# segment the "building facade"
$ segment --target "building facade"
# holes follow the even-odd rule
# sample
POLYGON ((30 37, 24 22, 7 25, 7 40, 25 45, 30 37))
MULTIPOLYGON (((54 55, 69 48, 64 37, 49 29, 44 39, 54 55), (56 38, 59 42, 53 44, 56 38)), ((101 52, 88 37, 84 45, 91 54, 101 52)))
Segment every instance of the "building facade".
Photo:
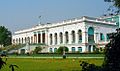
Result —
MULTIPOLYGON (((95 47, 104 47, 109 41, 109 33, 115 32, 118 27, 118 26, 115 21, 108 21, 108 19, 106 18, 95 18, 84 16, 80 18, 69 19, 71 20, 65 20, 61 22, 55 23, 40 24, 36 26, 31 28, 18 31, 16 31, 14 35, 12 37, 12 44, 27 44, 25 43, 29 42, 29 44, 45 44, 46 47, 44 48, 47 49, 43 52, 56 52, 57 49, 61 46, 67 46, 69 48, 69 52, 93 52, 95 47)), ((34 49, 34 47, 29 48, 32 49, 34 49)), ((120 20, 119 21, 120 23, 120 20)))

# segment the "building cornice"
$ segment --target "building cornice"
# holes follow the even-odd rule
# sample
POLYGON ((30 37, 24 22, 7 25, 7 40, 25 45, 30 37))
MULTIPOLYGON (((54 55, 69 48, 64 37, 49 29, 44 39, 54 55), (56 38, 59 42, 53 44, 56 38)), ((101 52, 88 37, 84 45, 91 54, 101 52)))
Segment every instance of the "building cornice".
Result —
POLYGON ((24 33, 31 32, 36 30, 45 29, 49 28, 62 26, 69 25, 73 24, 87 21, 88 22, 102 23, 103 24, 115 26, 116 23, 113 21, 107 21, 103 19, 98 18, 94 18, 86 16, 82 16, 84 17, 71 19, 69 20, 65 20, 61 22, 48 24, 44 24, 38 25, 34 27, 31 28, 18 31, 15 32, 15 34, 19 34, 24 33))

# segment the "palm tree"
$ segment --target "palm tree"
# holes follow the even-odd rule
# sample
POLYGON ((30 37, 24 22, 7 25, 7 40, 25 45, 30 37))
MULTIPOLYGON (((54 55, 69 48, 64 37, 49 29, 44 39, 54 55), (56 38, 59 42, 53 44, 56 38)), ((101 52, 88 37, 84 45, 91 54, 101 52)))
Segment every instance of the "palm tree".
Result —
POLYGON ((14 71, 16 69, 13 67, 20 68, 16 65, 11 64, 9 67, 10 69, 11 67, 12 71, 14 71))

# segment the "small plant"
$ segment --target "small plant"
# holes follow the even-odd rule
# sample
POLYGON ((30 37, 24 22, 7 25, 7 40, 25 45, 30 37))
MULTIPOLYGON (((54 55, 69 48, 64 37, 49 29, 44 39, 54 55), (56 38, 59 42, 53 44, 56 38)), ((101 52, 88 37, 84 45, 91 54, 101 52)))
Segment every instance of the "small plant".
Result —
POLYGON ((34 53, 38 54, 40 51, 41 53, 42 47, 36 47, 34 51, 34 53))
POLYGON ((15 71, 15 67, 18 68, 20 68, 16 65, 11 64, 9 67, 10 69, 11 67, 11 71, 15 71))
MULTIPOLYGON (((0 70, 5 64, 6 66, 6 61, 3 61, 1 57, 0 58, 0 70)), ((6 60, 7 60, 7 59, 6 58, 6 60)))

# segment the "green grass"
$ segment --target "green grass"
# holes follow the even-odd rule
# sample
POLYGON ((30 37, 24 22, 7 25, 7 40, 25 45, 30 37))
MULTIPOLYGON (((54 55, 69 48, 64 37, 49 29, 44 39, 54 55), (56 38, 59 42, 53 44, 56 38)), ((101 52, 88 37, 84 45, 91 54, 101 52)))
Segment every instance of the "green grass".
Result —
POLYGON ((80 60, 89 62, 90 63, 94 63, 99 66, 100 65, 102 64, 103 60, 104 59, 71 59, 73 58, 69 59, 57 59, 49 58, 51 59, 47 58, 33 58, 35 59, 31 58, 26 59, 28 58, 8 58, 7 61, 7 65, 6 65, 0 70, 3 71, 11 71, 9 67, 10 64, 14 64, 19 66, 19 69, 15 68, 15 71, 81 71, 80 63, 79 62, 80 60))
MULTIPOLYGON (((88 54, 90 53, 86 54, 88 53, 82 53, 68 54, 67 52, 66 56, 69 57, 104 57, 104 54, 94 54, 96 53, 93 54, 88 54)), ((58 54, 50 53, 44 53, 42 54, 33 54, 29 56, 25 55, 18 55, 17 57, 23 56, 22 57, 24 56, 27 57, 62 57, 62 54, 58 54)), ((16 55, 7 55, 11 57, 16 57, 16 55)))

